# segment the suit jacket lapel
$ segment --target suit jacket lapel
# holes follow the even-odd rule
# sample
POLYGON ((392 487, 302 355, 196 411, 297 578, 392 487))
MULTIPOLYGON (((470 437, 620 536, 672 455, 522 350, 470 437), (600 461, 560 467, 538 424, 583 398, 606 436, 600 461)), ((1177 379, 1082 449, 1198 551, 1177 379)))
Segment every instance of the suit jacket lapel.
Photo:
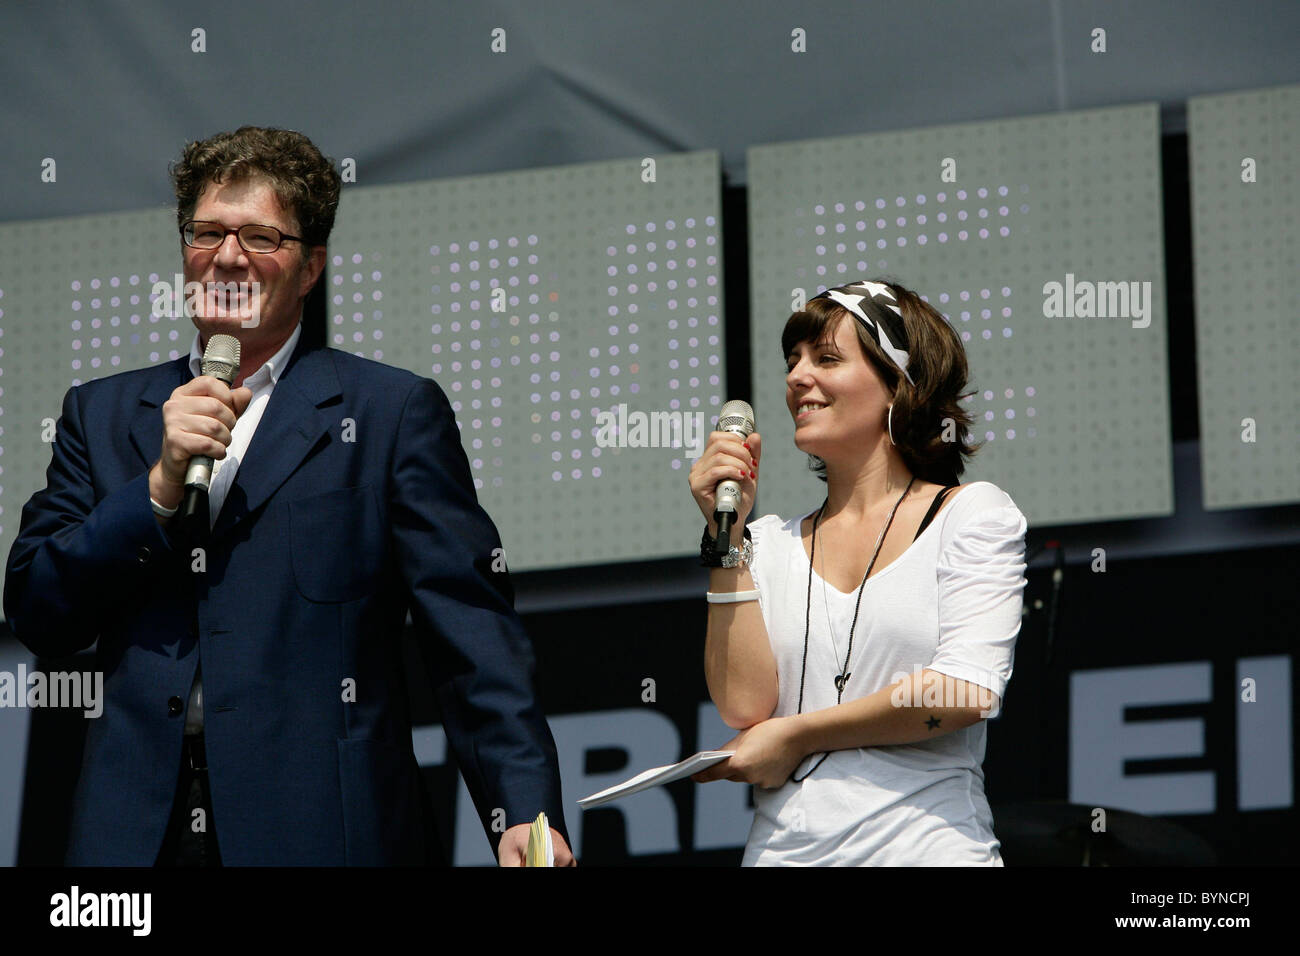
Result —
POLYGON ((332 359, 327 348, 307 348, 304 335, 295 348, 287 366, 275 385, 251 443, 230 487, 212 532, 213 539, 230 531, 264 503, 296 469, 332 426, 338 426, 338 414, 320 406, 336 407, 342 392, 332 359))

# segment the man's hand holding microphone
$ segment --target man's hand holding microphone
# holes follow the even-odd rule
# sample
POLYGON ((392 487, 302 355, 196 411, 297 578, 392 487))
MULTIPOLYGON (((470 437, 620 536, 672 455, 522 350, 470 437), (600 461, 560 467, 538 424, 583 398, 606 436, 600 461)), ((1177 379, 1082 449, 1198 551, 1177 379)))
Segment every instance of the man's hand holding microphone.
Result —
POLYGON ((251 402, 252 392, 248 387, 230 388, 238 369, 238 342, 231 337, 215 335, 210 338, 203 365, 203 373, 175 389, 162 407, 163 438, 160 456, 149 472, 149 488, 152 499, 165 509, 178 508, 186 498, 187 475, 195 458, 224 459, 231 443, 236 422, 251 402), (229 353, 223 361, 213 361, 219 346, 217 339, 231 339, 225 344, 229 353))

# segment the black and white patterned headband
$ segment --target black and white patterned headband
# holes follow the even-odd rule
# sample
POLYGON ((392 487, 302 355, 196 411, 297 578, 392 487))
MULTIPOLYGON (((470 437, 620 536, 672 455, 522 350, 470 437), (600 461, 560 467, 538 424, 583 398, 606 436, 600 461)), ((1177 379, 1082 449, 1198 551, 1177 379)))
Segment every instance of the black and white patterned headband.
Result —
POLYGON ((882 283, 862 280, 853 283, 828 289, 814 297, 832 300, 852 313, 881 349, 900 368, 910 385, 916 386, 907 368, 909 361, 907 336, 902 314, 892 291, 882 283))

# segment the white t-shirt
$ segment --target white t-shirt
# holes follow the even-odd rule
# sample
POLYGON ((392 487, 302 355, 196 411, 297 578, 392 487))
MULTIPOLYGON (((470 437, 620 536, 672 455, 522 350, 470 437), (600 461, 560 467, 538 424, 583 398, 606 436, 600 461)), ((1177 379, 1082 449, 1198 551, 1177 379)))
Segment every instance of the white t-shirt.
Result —
MULTIPOLYGON (((980 721, 969 727, 912 744, 833 751, 808 779, 773 789, 754 787, 755 815, 741 865, 1002 865, 983 784, 986 723, 980 721)), ((872 574, 863 591, 843 701, 864 697, 924 668, 988 688, 1002 699, 1012 671, 1014 646, 1021 624, 1026 519, 1006 493, 990 482, 977 481, 953 490, 923 533, 894 562, 872 574)), ((800 520, 767 515, 749 524, 755 548, 751 571, 778 670, 779 698, 773 717, 797 714, 810 564, 801 539, 800 520)), ((834 679, 842 667, 858 592, 842 593, 813 574, 803 713, 837 705, 834 679)), ((821 754, 806 757, 794 774, 802 778, 821 754)))

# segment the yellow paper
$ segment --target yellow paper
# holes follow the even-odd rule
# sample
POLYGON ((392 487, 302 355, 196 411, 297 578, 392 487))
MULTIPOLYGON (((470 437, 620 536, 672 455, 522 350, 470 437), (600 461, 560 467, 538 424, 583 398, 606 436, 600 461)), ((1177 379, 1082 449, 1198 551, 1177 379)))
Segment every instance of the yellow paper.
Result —
POLYGON ((553 848, 548 821, 544 812, 540 812, 538 816, 530 826, 530 831, 525 866, 553 867, 553 848))

